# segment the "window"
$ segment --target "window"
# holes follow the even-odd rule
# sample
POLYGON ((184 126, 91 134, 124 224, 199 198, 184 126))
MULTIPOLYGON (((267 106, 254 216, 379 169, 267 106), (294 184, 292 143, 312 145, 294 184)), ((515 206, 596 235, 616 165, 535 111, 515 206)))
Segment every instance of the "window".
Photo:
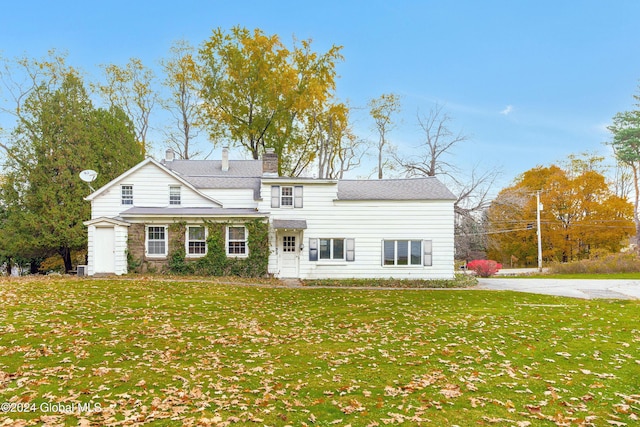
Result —
POLYGON ((340 260, 350 262, 355 261, 355 240, 351 238, 340 238, 326 239, 309 238, 309 261, 338 261, 340 260))
POLYGON ((167 230, 166 226, 148 226, 146 229, 146 251, 147 255, 152 256, 166 256, 167 250, 167 230))
POLYGON ((319 258, 322 260, 345 260, 344 239, 320 239, 319 248, 319 258))
POLYGON ((408 266, 423 265, 423 241, 419 240, 385 240, 383 243, 383 265, 388 266, 408 266))
POLYGON ((227 227, 227 255, 240 256, 247 256, 247 235, 245 227, 227 227))
POLYGON ((283 236, 283 252, 288 253, 292 253, 296 252, 296 238, 295 236, 285 235, 287 236, 283 236))
POLYGON ((278 208, 283 207, 288 208, 303 208, 303 186, 279 186, 275 185, 271 187, 271 208, 278 208))
POLYGON ((172 205, 180 205, 181 203, 181 187, 179 186, 170 186, 169 189, 169 204, 172 205))
POLYGON ((206 255, 207 250, 206 237, 206 232, 204 226, 188 226, 187 229, 187 256, 202 256, 206 255))
POLYGON ((133 186, 131 185, 122 185, 121 188, 121 204, 124 205, 133 205, 133 186))
POLYGON ((293 206, 293 187, 281 187, 281 204, 280 202, 281 207, 293 206))

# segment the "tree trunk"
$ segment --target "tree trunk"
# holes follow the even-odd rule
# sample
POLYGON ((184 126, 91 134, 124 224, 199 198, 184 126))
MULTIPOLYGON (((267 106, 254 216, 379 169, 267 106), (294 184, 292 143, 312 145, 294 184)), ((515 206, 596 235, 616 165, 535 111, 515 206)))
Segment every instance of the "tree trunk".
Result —
POLYGON ((70 248, 66 247, 62 247, 61 249, 60 247, 59 253, 61 256, 63 260, 65 269, 65 273, 69 273, 72 269, 71 253, 70 248))
POLYGON ((635 242, 637 251, 640 250, 640 218, 638 212, 640 200, 640 194, 638 170, 636 163, 632 162, 631 165, 633 173, 634 187, 635 192, 634 207, 634 213, 633 217, 635 225, 636 231, 635 242))

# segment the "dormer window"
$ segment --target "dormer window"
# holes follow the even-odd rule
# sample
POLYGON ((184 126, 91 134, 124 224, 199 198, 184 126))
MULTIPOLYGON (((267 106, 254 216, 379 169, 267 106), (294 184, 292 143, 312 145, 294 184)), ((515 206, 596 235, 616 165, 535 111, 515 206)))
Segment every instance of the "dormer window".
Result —
POLYGON ((169 189, 169 204, 172 205, 181 205, 181 187, 179 186, 170 186, 169 189))

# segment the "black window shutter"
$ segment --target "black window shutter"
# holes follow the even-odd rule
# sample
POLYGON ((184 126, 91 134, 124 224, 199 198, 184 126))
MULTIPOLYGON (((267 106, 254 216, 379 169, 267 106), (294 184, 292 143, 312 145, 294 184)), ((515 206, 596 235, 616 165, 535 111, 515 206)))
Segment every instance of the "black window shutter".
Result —
POLYGON ((309 241, 309 261, 317 261, 318 259, 318 239, 314 238, 310 238, 309 241))

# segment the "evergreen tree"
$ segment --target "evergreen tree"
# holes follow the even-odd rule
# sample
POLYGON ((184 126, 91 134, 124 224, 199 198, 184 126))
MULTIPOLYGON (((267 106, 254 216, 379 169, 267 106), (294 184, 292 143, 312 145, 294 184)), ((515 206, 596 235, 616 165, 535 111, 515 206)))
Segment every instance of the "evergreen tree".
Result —
POLYGON ((101 186, 142 160, 142 147, 136 141, 133 125, 122 110, 114 108, 108 111, 94 108, 79 76, 69 71, 57 87, 46 85, 35 86, 21 108, 18 124, 12 134, 4 179, 0 185, 0 196, 4 209, 3 221, 0 225, 3 237, 0 249, 5 255, 30 257, 60 255, 64 261, 65 271, 72 270, 72 251, 86 248, 86 230, 82 222, 90 218, 90 204, 83 199, 90 191, 87 185, 79 179, 79 172, 85 169, 93 169, 99 172, 95 186, 101 186))

